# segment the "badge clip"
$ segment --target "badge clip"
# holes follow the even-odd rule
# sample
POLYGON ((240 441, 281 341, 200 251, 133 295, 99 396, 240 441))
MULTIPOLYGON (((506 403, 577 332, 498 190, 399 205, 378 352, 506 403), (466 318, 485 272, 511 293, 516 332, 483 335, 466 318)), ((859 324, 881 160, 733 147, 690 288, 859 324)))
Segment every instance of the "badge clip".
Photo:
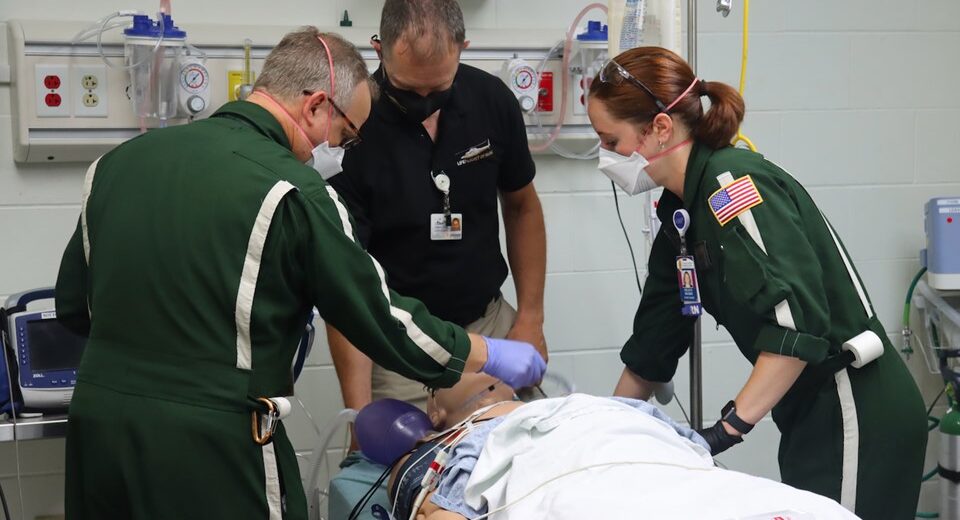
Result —
POLYGON ((682 208, 673 212, 673 224, 680 237, 680 254, 677 258, 677 267, 678 281, 682 306, 681 312, 685 316, 701 316, 702 310, 695 261, 693 257, 688 255, 685 236, 690 226, 690 217, 688 212, 682 208))

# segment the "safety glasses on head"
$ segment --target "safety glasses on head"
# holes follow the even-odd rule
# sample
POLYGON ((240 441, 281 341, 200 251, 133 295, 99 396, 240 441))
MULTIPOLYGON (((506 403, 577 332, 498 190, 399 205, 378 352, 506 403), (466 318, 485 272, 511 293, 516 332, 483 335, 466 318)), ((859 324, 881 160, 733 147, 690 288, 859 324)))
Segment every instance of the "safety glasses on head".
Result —
MULTIPOLYGON (((359 130, 342 109, 336 104, 330 95, 326 99, 338 116, 343 118, 352 135, 344 136, 344 137, 339 146, 346 151, 360 143, 362 139, 360 135, 359 130)), ((303 95, 309 96, 314 94, 314 91, 304 90, 303 95)))
POLYGON ((664 105, 650 89, 636 78, 628 71, 623 67, 612 59, 610 59, 600 68, 599 78, 601 82, 619 86, 626 80, 647 94, 654 102, 659 112, 663 113, 668 111, 668 107, 664 105))

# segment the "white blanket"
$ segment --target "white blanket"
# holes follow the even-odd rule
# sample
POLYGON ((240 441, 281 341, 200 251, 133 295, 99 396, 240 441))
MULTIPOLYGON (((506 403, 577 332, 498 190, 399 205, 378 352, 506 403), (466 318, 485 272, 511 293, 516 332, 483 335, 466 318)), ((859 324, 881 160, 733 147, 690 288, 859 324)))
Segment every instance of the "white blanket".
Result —
POLYGON ((678 435, 672 427, 625 404, 608 399, 579 394, 560 399, 551 399, 531 403, 510 414, 490 435, 465 490, 465 502, 476 509, 486 502, 494 520, 580 520, 588 518, 621 519, 653 518, 742 519, 853 519, 857 518, 832 500, 773 481, 715 467, 709 454, 702 447, 678 435))

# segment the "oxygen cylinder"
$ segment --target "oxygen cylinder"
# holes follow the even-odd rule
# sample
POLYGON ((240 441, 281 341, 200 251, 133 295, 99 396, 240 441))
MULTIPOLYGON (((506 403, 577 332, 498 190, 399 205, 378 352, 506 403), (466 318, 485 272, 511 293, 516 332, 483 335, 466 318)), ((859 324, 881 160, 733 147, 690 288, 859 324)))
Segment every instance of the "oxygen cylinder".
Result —
POLYGON ((940 444, 939 465, 940 469, 941 493, 940 520, 960 520, 960 412, 952 407, 942 418, 939 426, 940 444))

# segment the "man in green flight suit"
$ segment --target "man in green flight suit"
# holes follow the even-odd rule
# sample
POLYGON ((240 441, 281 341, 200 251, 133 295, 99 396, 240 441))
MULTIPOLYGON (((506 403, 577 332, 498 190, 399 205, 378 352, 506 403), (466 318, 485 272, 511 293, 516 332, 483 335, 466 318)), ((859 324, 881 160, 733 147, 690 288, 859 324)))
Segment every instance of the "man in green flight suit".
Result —
POLYGON ((591 87, 589 114, 602 142, 600 169, 630 195, 659 186, 665 188, 656 211, 663 224, 650 252, 649 273, 635 320, 633 333, 620 352, 625 368, 615 391, 616 395, 648 398, 655 382, 669 382, 693 337, 699 298, 682 283, 688 272, 705 308, 730 334, 745 357, 755 366, 739 394, 724 406, 715 425, 700 431, 715 455, 735 445, 770 411, 781 433, 779 460, 783 482, 832 498, 865 519, 907 519, 915 516, 927 436, 923 402, 915 383, 888 338, 845 248, 810 196, 794 178, 759 154, 729 146, 744 116, 744 101, 731 86, 698 79, 678 55, 654 46, 628 50, 606 64, 591 87), (687 210, 689 219, 675 221, 674 211, 687 210), (709 97, 711 107, 705 112, 700 97, 709 97))
POLYGON ((80 222, 64 253, 56 289, 58 317, 70 328, 89 337, 71 407, 67 444, 66 514, 71 520, 121 518, 306 518, 306 505, 295 454, 282 425, 268 426, 279 414, 281 397, 293 393, 291 363, 312 306, 376 362, 432 387, 451 386, 463 371, 485 371, 519 388, 538 381, 546 365, 531 345, 483 338, 431 316, 420 302, 389 291, 378 263, 355 244, 349 214, 323 178, 339 168, 340 151, 360 139, 358 127, 367 119, 375 89, 360 54, 345 40, 310 27, 288 34, 269 55, 249 101, 229 103, 205 121, 148 132, 104 155, 89 168, 85 181, 80 222))

